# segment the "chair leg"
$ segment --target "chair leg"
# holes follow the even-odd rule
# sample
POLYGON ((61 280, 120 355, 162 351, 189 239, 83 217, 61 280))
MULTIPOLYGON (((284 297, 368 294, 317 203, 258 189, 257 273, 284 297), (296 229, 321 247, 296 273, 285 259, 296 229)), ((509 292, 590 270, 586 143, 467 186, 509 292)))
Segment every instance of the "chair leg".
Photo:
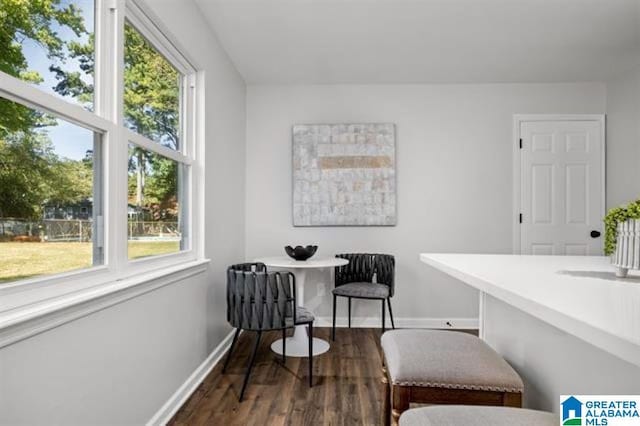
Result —
POLYGON ((351 328, 351 297, 349 297, 348 300, 348 328, 351 328))
POLYGON ((393 317, 391 304, 390 302, 390 298, 387 298, 387 302, 388 306, 389 314, 391 320, 392 328, 395 329, 394 321, 393 317))
POLYGON ((382 333, 386 332, 385 331, 385 301, 383 298, 382 303, 382 333))
POLYGON ((240 332, 240 328, 236 328, 234 336, 232 342, 223 367, 222 372, 225 373, 228 365, 234 348, 237 342, 238 337, 240 332))
POLYGON ((313 386, 312 381, 313 383, 313 323, 309 323, 308 328, 309 353, 308 355, 309 359, 309 387, 313 386))
POLYGON ((334 293, 333 298, 333 321, 332 336, 332 340, 335 341, 335 337, 336 317, 336 301, 337 297, 334 293))
POLYGON ((284 365, 286 362, 286 328, 283 328, 282 331, 282 347, 283 351, 282 356, 282 361, 284 365))
POLYGON ((249 380, 250 374, 254 364, 262 333, 262 331, 258 331, 255 341, 253 350, 247 370, 242 388, 239 399, 240 402, 242 402, 247 385, 249 380))

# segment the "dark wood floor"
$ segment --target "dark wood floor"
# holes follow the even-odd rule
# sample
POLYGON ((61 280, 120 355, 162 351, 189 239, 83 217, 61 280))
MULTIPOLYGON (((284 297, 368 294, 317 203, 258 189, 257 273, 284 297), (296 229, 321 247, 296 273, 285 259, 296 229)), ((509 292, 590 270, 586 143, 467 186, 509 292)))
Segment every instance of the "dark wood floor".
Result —
MULTIPOLYGON (((328 352, 314 358, 314 388, 308 388, 308 362, 306 358, 287 357, 286 366, 282 365, 281 358, 270 350, 270 344, 281 336, 280 332, 272 332, 263 337, 243 403, 237 402, 254 337, 254 333, 243 333, 226 374, 221 373, 222 363, 216 366, 172 420, 169 425, 365 425, 378 425, 380 420, 382 389, 381 384, 380 329, 337 329, 336 338, 328 352)), ((315 336, 329 340, 331 328, 315 328, 315 336)))

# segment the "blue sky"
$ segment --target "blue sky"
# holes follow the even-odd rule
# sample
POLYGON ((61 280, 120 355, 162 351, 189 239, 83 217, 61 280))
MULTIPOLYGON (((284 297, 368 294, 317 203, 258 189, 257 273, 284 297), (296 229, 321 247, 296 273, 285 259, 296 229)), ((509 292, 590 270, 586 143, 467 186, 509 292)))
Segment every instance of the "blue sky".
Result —
MULTIPOLYGON (((62 120, 58 119, 58 125, 47 128, 48 133, 58 155, 62 157, 77 160, 84 158, 86 151, 93 149, 93 132, 62 120)), ((47 56, 47 51, 41 46, 31 40, 24 40, 23 45, 23 53, 28 63, 29 69, 39 72, 44 81, 37 86, 47 92, 60 96, 52 89, 57 83, 55 74, 49 71, 51 61, 47 56)), ((92 33, 94 29, 94 0, 67 0, 60 2, 62 6, 72 3, 82 10, 86 29, 92 33)), ((77 36, 67 27, 53 27, 64 41, 78 40, 77 36)), ((78 62, 69 60, 63 67, 74 71, 79 71, 78 62)), ((73 98, 65 97, 70 103, 77 103, 73 98)), ((92 82, 92 76, 87 76, 86 81, 92 82)), ((86 42, 86 37, 81 40, 86 42)))

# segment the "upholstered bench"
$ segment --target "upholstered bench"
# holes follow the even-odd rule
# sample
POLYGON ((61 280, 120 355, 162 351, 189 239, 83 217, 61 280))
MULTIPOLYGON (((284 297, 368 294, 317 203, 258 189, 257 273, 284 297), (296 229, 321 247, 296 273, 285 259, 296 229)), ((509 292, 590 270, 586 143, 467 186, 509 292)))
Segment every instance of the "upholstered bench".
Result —
POLYGON ((451 406, 430 406, 432 407, 415 408, 404 412, 400 418, 400 426, 517 426, 557 426, 559 422, 558 416, 551 413, 525 409, 506 407, 451 406))
POLYGON ((411 402, 437 404, 484 405, 521 407, 523 383, 520 377, 506 361, 483 341, 477 337, 467 333, 439 330, 393 330, 385 333, 381 339, 385 388, 386 390, 383 418, 385 425, 392 419, 395 424, 402 413, 408 409, 411 402))

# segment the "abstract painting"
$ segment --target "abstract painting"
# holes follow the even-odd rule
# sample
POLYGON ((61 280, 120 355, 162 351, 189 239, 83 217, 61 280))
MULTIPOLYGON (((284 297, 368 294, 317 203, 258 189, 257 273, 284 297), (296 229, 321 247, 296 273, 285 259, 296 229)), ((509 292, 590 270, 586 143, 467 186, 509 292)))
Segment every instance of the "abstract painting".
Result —
POLYGON ((392 226, 396 224, 395 130, 395 125, 387 123, 367 123, 363 124, 302 124, 293 126, 293 226, 392 226))

